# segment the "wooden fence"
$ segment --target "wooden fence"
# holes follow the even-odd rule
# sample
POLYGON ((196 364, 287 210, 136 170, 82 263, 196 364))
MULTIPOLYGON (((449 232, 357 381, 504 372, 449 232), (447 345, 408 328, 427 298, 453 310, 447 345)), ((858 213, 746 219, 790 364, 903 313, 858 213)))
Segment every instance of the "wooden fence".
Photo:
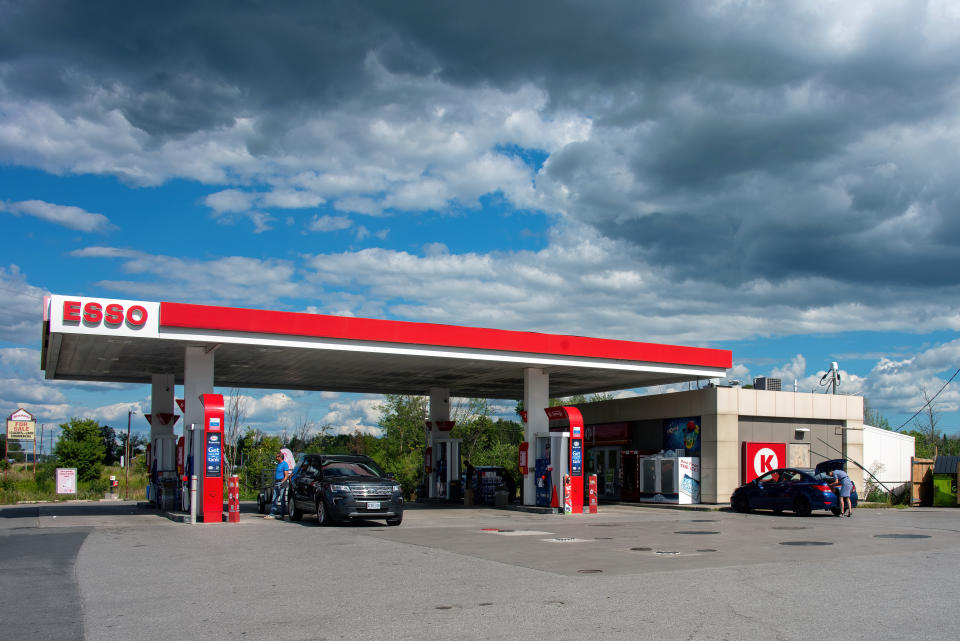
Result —
POLYGON ((927 506, 932 505, 933 493, 933 474, 934 460, 911 457, 911 464, 912 471, 911 476, 911 506, 927 506))

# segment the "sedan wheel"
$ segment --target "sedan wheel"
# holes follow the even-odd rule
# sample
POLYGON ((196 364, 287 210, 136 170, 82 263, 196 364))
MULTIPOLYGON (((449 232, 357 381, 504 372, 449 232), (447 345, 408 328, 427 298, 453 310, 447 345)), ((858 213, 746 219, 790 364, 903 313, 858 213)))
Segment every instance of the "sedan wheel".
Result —
POLYGON ((803 497, 797 497, 794 502, 793 510, 796 516, 803 517, 807 517, 811 515, 811 506, 808 500, 803 497))
POLYGON ((748 499, 743 495, 737 497, 734 503, 734 510, 741 513, 746 513, 750 512, 750 508, 748 499))

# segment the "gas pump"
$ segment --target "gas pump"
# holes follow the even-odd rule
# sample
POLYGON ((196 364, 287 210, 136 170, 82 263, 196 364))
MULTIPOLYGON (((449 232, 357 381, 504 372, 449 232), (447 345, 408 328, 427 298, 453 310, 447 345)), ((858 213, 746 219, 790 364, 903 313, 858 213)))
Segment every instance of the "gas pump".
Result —
POLYGON ((202 439, 204 449, 201 459, 202 522, 207 523, 222 523, 223 505, 223 475, 222 471, 223 455, 222 441, 223 435, 224 407, 223 396, 219 394, 204 394, 199 397, 204 410, 203 432, 202 439))
POLYGON ((555 421, 567 421, 569 430, 568 447, 559 454, 564 458, 563 462, 565 470, 561 470, 561 475, 565 471, 563 482, 564 494, 564 513, 583 514, 583 421, 581 413, 576 407, 566 407, 549 407, 544 409, 549 419, 555 421))
POLYGON ((433 458, 433 470, 432 478, 435 485, 435 497, 452 500, 459 498, 451 493, 451 489, 455 480, 459 484, 461 466, 460 455, 460 439, 434 437, 432 452, 433 458))

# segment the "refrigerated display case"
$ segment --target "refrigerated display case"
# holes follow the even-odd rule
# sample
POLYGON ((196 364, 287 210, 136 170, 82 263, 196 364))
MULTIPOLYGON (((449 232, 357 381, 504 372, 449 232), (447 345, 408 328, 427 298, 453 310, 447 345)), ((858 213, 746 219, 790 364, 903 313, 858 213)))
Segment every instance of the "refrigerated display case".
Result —
POLYGON ((640 470, 638 501, 686 504, 700 503, 700 457, 645 456, 640 458, 639 464, 640 470))

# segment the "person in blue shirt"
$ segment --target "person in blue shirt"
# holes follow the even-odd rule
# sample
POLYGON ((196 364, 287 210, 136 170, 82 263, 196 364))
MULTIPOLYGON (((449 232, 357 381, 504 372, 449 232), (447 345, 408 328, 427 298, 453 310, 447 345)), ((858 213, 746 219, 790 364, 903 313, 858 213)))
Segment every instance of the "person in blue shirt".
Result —
POLYGON ((289 465, 285 459, 283 452, 278 452, 276 456, 277 465, 275 469, 275 479, 273 493, 273 499, 270 512, 263 518, 268 519, 282 519, 285 509, 284 492, 291 473, 289 465))
POLYGON ((852 517, 852 511, 851 494, 853 483, 845 471, 839 469, 831 471, 828 471, 827 474, 833 477, 834 481, 831 485, 835 487, 839 487, 839 505, 842 514, 848 517, 852 517), (846 504, 846 509, 843 508, 846 504))

